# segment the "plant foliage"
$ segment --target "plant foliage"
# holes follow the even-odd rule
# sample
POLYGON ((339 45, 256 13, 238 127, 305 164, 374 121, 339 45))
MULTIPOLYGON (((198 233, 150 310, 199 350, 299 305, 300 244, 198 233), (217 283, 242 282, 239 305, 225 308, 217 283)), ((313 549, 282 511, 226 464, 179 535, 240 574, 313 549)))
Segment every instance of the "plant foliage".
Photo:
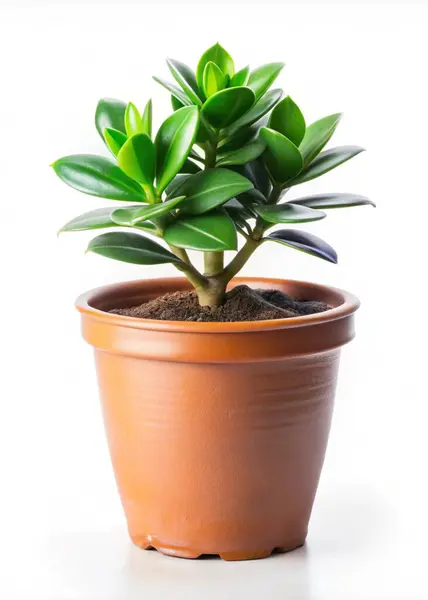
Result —
POLYGON ((227 284, 239 271, 257 247, 266 241, 274 241, 331 262, 337 262, 336 252, 327 243, 310 233, 294 229, 270 230, 277 225, 307 223, 325 218, 327 209, 375 204, 365 197, 349 193, 320 194, 284 201, 284 196, 288 189, 321 176, 359 154, 364 149, 356 146, 325 148, 342 118, 339 113, 324 117, 308 125, 300 108, 290 96, 282 98, 282 90, 271 88, 284 66, 279 62, 263 65, 252 70, 247 66, 236 68, 231 55, 218 43, 202 53, 195 70, 178 60, 168 59, 167 65, 174 81, 153 78, 171 93, 172 112, 153 135, 151 99, 141 112, 134 103, 108 98, 99 101, 95 114, 96 129, 111 154, 110 158, 85 154, 62 157, 52 165, 55 172, 67 185, 83 193, 130 204, 97 209, 83 214, 64 225, 61 232, 117 228, 92 238, 87 250, 120 261, 142 264, 171 263, 186 275, 196 289, 201 304, 215 306, 221 303, 227 284), (199 272, 189 259, 187 249, 204 252, 204 273, 199 272), (224 266, 225 250, 237 251, 230 263, 224 266), (238 234, 243 238, 243 244, 238 251, 238 234))

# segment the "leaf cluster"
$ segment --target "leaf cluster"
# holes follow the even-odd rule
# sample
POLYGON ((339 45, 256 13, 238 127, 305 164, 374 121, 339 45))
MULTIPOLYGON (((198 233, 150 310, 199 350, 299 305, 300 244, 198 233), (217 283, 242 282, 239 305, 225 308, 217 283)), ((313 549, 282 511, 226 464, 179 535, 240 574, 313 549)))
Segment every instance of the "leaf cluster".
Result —
POLYGON ((307 232, 287 228, 268 233, 273 226, 304 223, 325 219, 327 209, 373 204, 367 197, 349 193, 322 194, 284 201, 284 196, 290 188, 317 178, 358 155, 364 149, 358 146, 342 146, 325 149, 341 119, 341 114, 332 114, 307 125, 301 110, 290 96, 283 97, 282 89, 270 89, 283 68, 283 63, 270 63, 252 70, 247 66, 236 70, 232 56, 216 43, 202 55, 195 70, 177 60, 168 59, 167 64, 174 82, 153 78, 171 93, 172 112, 154 135, 152 124, 152 103, 150 99, 141 112, 134 104, 107 98, 100 99, 95 114, 95 124, 98 132, 111 154, 111 158, 86 154, 62 157, 53 164, 54 171, 62 181, 81 192, 94 196, 127 203, 122 207, 116 205, 87 212, 64 225, 61 231, 75 231, 117 228, 94 238, 89 244, 88 250, 113 259, 140 264, 172 263, 188 277, 197 290, 209 288, 212 279, 225 285, 238 271, 256 248, 265 241, 274 241, 332 262, 337 262, 337 254, 329 244, 307 232), (206 268, 203 275, 189 261, 187 249, 205 252, 206 268), (238 249, 238 234, 244 238, 244 245, 229 265, 224 266, 221 252, 238 249))

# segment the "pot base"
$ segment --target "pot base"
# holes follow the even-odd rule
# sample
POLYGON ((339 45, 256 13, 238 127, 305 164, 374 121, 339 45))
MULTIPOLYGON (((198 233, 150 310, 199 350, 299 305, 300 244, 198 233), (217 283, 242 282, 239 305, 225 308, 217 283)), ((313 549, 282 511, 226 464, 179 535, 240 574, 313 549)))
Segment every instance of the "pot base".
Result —
POLYGON ((168 545, 164 545, 161 541, 156 540, 151 536, 135 535, 130 537, 134 544, 140 548, 146 550, 156 550, 161 553, 173 557, 191 559, 196 559, 205 556, 217 556, 226 561, 233 561, 250 560, 266 558, 273 554, 290 552, 304 545, 306 536, 301 539, 291 541, 285 545, 272 548, 265 550, 255 550, 212 553, 207 554, 193 549, 168 545))

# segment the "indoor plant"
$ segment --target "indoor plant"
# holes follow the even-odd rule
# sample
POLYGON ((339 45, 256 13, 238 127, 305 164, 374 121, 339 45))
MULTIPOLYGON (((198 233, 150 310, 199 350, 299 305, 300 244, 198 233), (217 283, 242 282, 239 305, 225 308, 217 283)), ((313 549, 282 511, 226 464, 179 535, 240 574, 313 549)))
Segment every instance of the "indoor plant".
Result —
POLYGON ((134 203, 123 208, 116 206, 89 212, 64 225, 63 231, 121 227, 125 230, 104 233, 92 239, 87 250, 115 259, 141 264, 171 263, 188 278, 155 280, 109 286, 81 296, 77 304, 83 316, 83 334, 96 348, 97 368, 111 455, 132 539, 142 547, 155 547, 169 554, 192 557, 213 552, 230 559, 268 556, 276 547, 287 551, 303 543, 326 447, 340 347, 353 336, 353 314, 359 305, 355 297, 330 287, 275 280, 244 280, 252 287, 286 290, 291 296, 325 303, 330 309, 306 316, 228 323, 197 323, 133 318, 108 312, 193 286, 206 315, 218 314, 225 300, 226 288, 261 242, 275 241, 335 263, 337 255, 328 244, 307 232, 285 229, 266 234, 276 224, 310 222, 326 217, 320 209, 372 204, 367 198, 351 194, 325 194, 284 202, 284 194, 290 187, 318 177, 360 153, 363 149, 352 145, 323 151, 341 117, 336 113, 307 126, 301 111, 289 96, 281 100, 282 90, 268 90, 284 65, 276 62, 251 71, 246 67, 236 72, 232 58, 218 43, 203 54, 195 72, 181 62, 169 60, 168 67, 179 86, 157 80, 172 93, 173 114, 165 120, 152 141, 152 106, 149 100, 141 116, 134 104, 107 99, 98 102, 95 126, 116 160, 90 155, 67 156, 53 163, 54 170, 63 181, 86 194, 134 203), (204 252, 204 271, 199 271, 187 256, 187 249, 204 252), (224 266, 224 250, 237 250, 237 233, 244 238, 242 246, 230 263, 224 266), (151 237, 163 239, 169 250, 151 237))

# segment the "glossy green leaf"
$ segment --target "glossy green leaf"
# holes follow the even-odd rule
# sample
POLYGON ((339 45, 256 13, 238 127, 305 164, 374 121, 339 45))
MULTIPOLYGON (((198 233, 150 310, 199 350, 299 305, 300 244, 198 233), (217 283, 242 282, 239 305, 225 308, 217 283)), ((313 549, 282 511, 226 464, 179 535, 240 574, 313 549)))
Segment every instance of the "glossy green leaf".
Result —
POLYGON ((323 118, 313 123, 307 127, 304 137, 299 147, 301 153, 303 157, 304 164, 307 165, 317 156, 328 142, 332 136, 342 116, 342 113, 336 113, 323 118))
POLYGON ((253 105, 255 98, 254 93, 249 88, 243 87, 235 87, 219 91, 208 99, 203 106, 202 110, 202 114, 207 120, 210 125, 216 129, 222 129, 230 125, 245 114, 253 105))
POLYGON ((186 196, 186 200, 180 205, 180 211, 195 214, 201 214, 209 211, 222 204, 233 197, 254 187, 251 182, 241 175, 233 171, 222 168, 216 168, 202 171, 185 179, 174 191, 174 195, 182 195, 186 196))
POLYGON ((305 120, 302 113, 299 108, 289 96, 287 96, 276 105, 271 114, 268 127, 280 133, 289 139, 298 147, 304 138, 306 127, 305 120))
POLYGON ((144 133, 144 129, 142 119, 139 112, 137 108, 134 104, 130 102, 127 106, 125 113, 125 126, 128 137, 139 134, 140 133, 144 133))
POLYGON ((180 108, 164 121, 157 134, 155 142, 156 152, 157 191, 160 195, 166 187, 180 170, 189 154, 195 140, 198 131, 199 121, 199 111, 196 106, 180 108))
POLYGON ((191 106, 192 102, 191 101, 182 90, 173 84, 160 78, 153 76, 154 80, 161 85, 166 89, 184 106, 191 106))
MULTIPOLYGON (((248 127, 240 128, 234 135, 230 137, 226 137, 220 140, 218 144, 218 153, 222 154, 233 150, 237 150, 248 143, 255 140, 258 136, 259 130, 261 125, 259 123, 248 127)), ((266 126, 267 122, 262 124, 266 126)))
POLYGON ((335 251, 331 246, 321 239, 314 235, 300 230, 287 229, 273 232, 263 239, 263 241, 273 241, 278 242, 290 247, 312 255, 332 263, 337 263, 337 255, 335 251))
POLYGON ((126 132, 124 119, 126 107, 126 103, 119 100, 108 98, 103 98, 99 100, 96 110, 95 117, 95 124, 100 137, 104 140, 104 130, 107 128, 115 129, 124 133, 126 132))
MULTIPOLYGON (((116 209, 113 207, 107 207, 90 211, 82 214, 68 222, 61 228, 60 232, 74 232, 106 228, 118 227, 118 225, 112 218, 112 214, 116 209)), ((156 226, 148 222, 144 222, 137 225, 140 228, 146 230, 150 233, 156 233, 156 226)))
POLYGON ((239 195, 236 201, 240 204, 252 210, 254 205, 261 204, 265 204, 266 200, 265 196, 257 189, 253 188, 239 195))
POLYGON ((108 147, 114 156, 117 156, 121 148, 127 140, 126 134, 121 132, 121 131, 109 128, 104 129, 104 136, 105 142, 108 147))
POLYGON ((364 148, 357 146, 342 146, 327 150, 318 155, 299 175, 287 184, 287 186, 295 185, 312 180, 326 173, 354 157, 364 151, 364 148))
POLYGON ((90 241, 86 252, 93 252, 103 256, 124 262, 145 265, 168 263, 182 263, 176 256, 154 241, 136 233, 120 232, 109 232, 96 237, 90 241))
POLYGON ((266 222, 275 224, 280 223, 302 223, 320 220, 328 216, 324 212, 303 206, 295 205, 291 203, 285 203, 287 204, 273 205, 259 205, 254 207, 254 209, 259 216, 266 222))
POLYGON ((253 182, 255 189, 261 193, 265 198, 268 198, 272 189, 272 185, 270 179, 269 174, 264 163, 263 158, 259 158, 254 161, 246 165, 245 164, 243 175, 249 178, 253 182))
POLYGON ((174 178, 168 185, 165 190, 166 194, 168 198, 172 198, 181 195, 175 192, 181 187, 182 183, 191 177, 191 174, 179 173, 174 178))
POLYGON ((279 183, 283 183, 287 181, 298 174, 302 168, 303 164, 303 160, 298 148, 287 138, 281 134, 268 128, 262 128, 260 131, 260 136, 267 145, 267 149, 263 157, 270 173, 274 180, 279 183))
POLYGON ((132 226, 144 221, 158 217, 167 213, 174 209, 177 205, 186 198, 182 196, 156 204, 152 204, 145 206, 133 206, 125 208, 118 208, 113 211, 111 217, 113 221, 119 225, 132 226))
POLYGON ((235 70, 233 59, 225 49, 218 43, 208 49, 202 56, 199 61, 196 71, 196 79, 198 87, 202 92, 203 88, 203 75, 205 67, 208 62, 212 62, 216 64, 224 74, 232 78, 235 70))
POLYGON ((128 176, 142 184, 148 185, 153 183, 155 172, 155 148, 151 139, 144 133, 140 133, 129 138, 120 150, 117 158, 119 166, 128 176))
POLYGON ((367 205, 376 206, 375 203, 364 196, 350 193, 332 193, 328 194, 321 194, 308 196, 289 201, 296 205, 306 206, 311 208, 324 209, 329 209, 351 207, 367 205))
POLYGON ((136 202, 146 202, 146 197, 140 185, 124 173, 112 160, 96 155, 81 154, 63 157, 55 162, 52 166, 59 178, 71 187, 89 195, 116 200, 136 202))
POLYGON ((86 212, 68 222, 61 228, 60 232, 69 232, 89 230, 112 227, 117 227, 117 224, 111 219, 111 215, 114 210, 114 207, 106 207, 86 212))
POLYGON ((227 77, 216 64, 211 61, 206 64, 203 75, 203 90, 206 98, 208 98, 226 87, 228 81, 227 77))
POLYGON ((184 107, 185 105, 178 99, 173 95, 171 93, 171 105, 174 111, 184 107))
POLYGON ((250 73, 247 85, 254 91, 256 98, 260 98, 268 89, 273 83, 280 73, 284 66, 285 63, 279 62, 277 63, 270 63, 259 67, 250 73))
POLYGON ((183 216, 167 227, 164 231, 164 238, 167 243, 179 247, 202 251, 216 251, 235 250, 237 247, 237 236, 235 227, 233 222, 229 216, 225 211, 219 210, 202 215, 196 216, 183 216))
POLYGON ((199 96, 199 91, 194 72, 185 64, 172 59, 168 59, 167 62, 169 68, 174 78, 192 103, 198 105, 202 104, 201 98, 199 96))
POLYGON ((218 157, 217 166, 238 165, 242 165, 252 161, 259 157, 264 151, 266 147, 266 144, 260 140, 255 140, 239 149, 223 154, 219 154, 218 157))
POLYGON ((188 158, 189 159, 186 159, 183 165, 180 170, 180 173, 190 174, 194 174, 199 172, 201 169, 197 164, 188 158))
POLYGON ((242 128, 247 127, 258 121, 274 107, 280 99, 282 95, 282 90, 276 89, 268 92, 260 99, 256 102, 248 112, 239 119, 234 122, 225 132, 228 137, 232 136, 242 128))
POLYGON ((150 138, 152 135, 152 100, 150 99, 147 103, 144 110, 142 117, 142 124, 143 128, 142 133, 146 133, 150 138))
POLYGON ((229 206, 225 205, 224 209, 233 221, 238 232, 245 236, 245 235, 249 235, 253 232, 246 220, 246 215, 240 209, 233 206, 229 206))
MULTIPOLYGON (((206 124, 200 119, 198 132, 196 138, 195 142, 200 144, 205 142, 210 139, 210 135, 207 128, 206 124)), ((171 96, 171 102, 174 112, 185 106, 173 96, 171 96)))
POLYGON ((249 66, 247 66, 242 69, 234 74, 230 81, 230 87, 238 87, 247 85, 247 83, 249 78, 250 70, 249 66))

